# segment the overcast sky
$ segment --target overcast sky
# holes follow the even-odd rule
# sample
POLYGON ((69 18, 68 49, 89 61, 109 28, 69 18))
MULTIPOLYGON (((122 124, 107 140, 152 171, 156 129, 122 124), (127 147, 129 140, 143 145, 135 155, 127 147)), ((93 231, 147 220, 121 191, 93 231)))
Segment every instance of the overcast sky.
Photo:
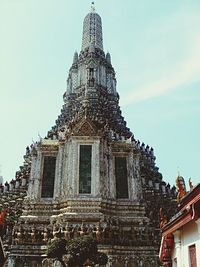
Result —
MULTIPOLYGON (((166 1, 158 0, 128 0, 124 1, 112 0, 95 0, 95 6, 102 19, 103 27, 104 51, 111 53, 112 64, 116 72, 118 93, 120 94, 120 103, 123 114, 136 139, 155 148, 156 161, 164 180, 174 185, 178 170, 187 182, 191 176, 194 185, 200 182, 200 48, 200 0, 170 0, 166 1)), ((66 88, 66 82, 68 71, 71 65, 74 52, 80 51, 83 19, 90 9, 90 1, 86 0, 0 0, 0 123, 1 127, 0 136, 0 166, 4 181, 13 179, 16 172, 23 161, 26 146, 37 140, 39 135, 44 137, 55 121, 60 112, 63 103, 62 96, 66 88)))

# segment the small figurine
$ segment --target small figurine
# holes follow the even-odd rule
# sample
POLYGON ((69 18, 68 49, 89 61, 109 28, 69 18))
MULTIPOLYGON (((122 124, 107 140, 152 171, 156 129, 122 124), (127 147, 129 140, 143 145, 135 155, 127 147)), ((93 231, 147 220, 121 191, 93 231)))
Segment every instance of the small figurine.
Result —
POLYGON ((189 180, 189 186, 191 191, 193 189, 193 185, 190 177, 189 180))
POLYGON ((160 208, 160 229, 162 229, 162 228, 167 222, 166 216, 165 216, 163 212, 163 208, 160 208))
POLYGON ((176 179, 176 185, 178 193, 177 196, 177 202, 180 202, 182 198, 186 195, 186 191, 185 182, 183 177, 178 175, 176 179))

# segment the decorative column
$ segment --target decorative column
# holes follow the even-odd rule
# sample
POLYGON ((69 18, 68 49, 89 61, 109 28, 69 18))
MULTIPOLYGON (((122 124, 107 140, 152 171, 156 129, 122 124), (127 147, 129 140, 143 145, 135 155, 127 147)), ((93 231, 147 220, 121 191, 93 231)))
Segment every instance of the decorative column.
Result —
POLYGON ((127 173, 129 178, 128 180, 128 184, 129 196, 130 200, 138 200, 137 197, 136 185, 136 181, 134 175, 134 164, 133 153, 131 153, 133 152, 129 153, 128 160, 128 168, 127 173))
POLYGON ((183 266, 182 264, 181 249, 181 232, 182 231, 178 230, 177 231, 173 233, 174 237, 174 241, 176 254, 177 262, 177 267, 181 267, 183 266))
POLYGON ((138 201, 141 200, 143 198, 142 191, 142 186, 140 178, 140 155, 138 153, 134 153, 134 181, 135 193, 136 199, 134 199, 138 201))
POLYGON ((92 195, 97 197, 99 196, 100 180, 100 142, 99 140, 95 140, 92 146, 92 168, 91 172, 92 182, 92 195))
MULTIPOLYGON (((41 151, 39 151, 38 154, 33 154, 32 157, 31 171, 30 176, 28 188, 28 194, 27 192, 28 199, 33 200, 39 199, 40 197, 40 173, 42 157, 41 151)), ((19 187, 18 184, 19 183, 16 178, 16 188, 19 187)))
POLYGON ((62 198, 63 198, 63 194, 64 190, 63 185, 63 178, 64 180, 63 173, 63 167, 64 161, 63 163, 64 153, 64 148, 65 142, 63 141, 59 141, 59 146, 57 158, 56 165, 56 170, 54 191, 54 198, 58 200, 62 198))
POLYGON ((109 160, 109 179, 110 191, 110 195, 111 199, 115 199, 116 197, 116 185, 115 180, 114 165, 114 157, 112 153, 111 149, 110 147, 108 162, 109 160))

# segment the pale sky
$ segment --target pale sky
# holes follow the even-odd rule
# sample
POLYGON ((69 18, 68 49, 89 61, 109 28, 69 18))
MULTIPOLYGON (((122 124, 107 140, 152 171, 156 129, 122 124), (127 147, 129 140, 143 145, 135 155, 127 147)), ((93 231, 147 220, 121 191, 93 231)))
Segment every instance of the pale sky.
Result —
MULTIPOLYGON (((128 126, 134 134, 135 138, 154 148, 157 164, 165 181, 174 185, 178 170, 187 182, 191 176, 194 185, 200 182, 200 79, 200 0, 165 0, 128 0, 124 1, 112 0, 95 0, 96 10, 102 18, 103 28, 104 52, 110 52, 117 79, 117 90, 120 95, 120 103, 122 111, 128 126)), ((0 142, 1 151, 0 156, 1 173, 5 181, 14 178, 16 172, 23 161, 26 146, 39 139, 38 134, 44 137, 57 118, 63 103, 62 96, 65 91, 68 71, 71 66, 74 52, 80 52, 83 19, 90 9, 91 1, 85 0, 0 0, 0 123, 1 127, 0 142)))

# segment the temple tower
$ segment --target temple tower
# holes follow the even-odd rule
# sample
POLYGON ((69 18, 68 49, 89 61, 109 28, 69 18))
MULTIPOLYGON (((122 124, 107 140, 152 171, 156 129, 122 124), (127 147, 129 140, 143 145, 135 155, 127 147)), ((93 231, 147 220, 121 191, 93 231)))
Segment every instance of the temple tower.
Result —
POLYGON ((23 213, 13 230, 12 244, 9 259, 9 266, 42 266, 46 245, 49 239, 59 236, 69 239, 85 234, 98 238, 100 249, 109 255, 109 266, 150 266, 154 267, 158 266, 159 231, 158 226, 159 205, 168 205, 173 197, 169 187, 162 181, 162 177, 155 165, 155 158, 153 149, 135 140, 133 135, 127 126, 119 106, 119 96, 116 89, 116 81, 115 72, 111 62, 111 54, 104 54, 101 18, 96 12, 92 4, 92 11, 84 18, 82 44, 80 53, 75 52, 67 80, 67 87, 63 97, 64 103, 56 122, 45 138, 32 145, 29 153, 31 170, 28 178, 27 195, 23 203, 23 213))

